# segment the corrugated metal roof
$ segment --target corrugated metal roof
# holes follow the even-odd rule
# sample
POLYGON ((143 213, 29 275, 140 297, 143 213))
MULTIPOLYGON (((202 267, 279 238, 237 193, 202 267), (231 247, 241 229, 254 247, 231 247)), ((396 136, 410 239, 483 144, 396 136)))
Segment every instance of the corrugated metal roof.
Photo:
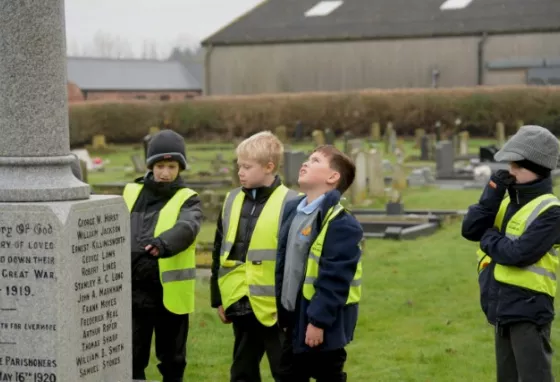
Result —
POLYGON ((153 60, 113 59, 70 57, 67 60, 67 72, 68 80, 75 83, 83 90, 88 91, 94 90, 145 91, 154 91, 159 90, 170 91, 201 90, 201 85, 179 61, 161 61, 153 60))
POLYGON ((320 0, 266 0, 254 9, 203 41, 203 45, 217 45, 339 40, 471 35, 486 33, 513 33, 560 30, 560 0, 474 0, 463 9, 443 10, 439 9, 446 0, 343 0, 343 4, 325 16, 313 17, 305 17, 305 13, 315 6, 320 0))

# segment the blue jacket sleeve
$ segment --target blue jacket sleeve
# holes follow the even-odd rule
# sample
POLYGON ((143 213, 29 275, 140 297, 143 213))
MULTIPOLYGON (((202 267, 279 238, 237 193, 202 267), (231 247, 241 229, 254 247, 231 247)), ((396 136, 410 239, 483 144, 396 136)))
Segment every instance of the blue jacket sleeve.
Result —
POLYGON ((490 228, 492 228, 501 203, 505 195, 506 189, 502 187, 494 188, 487 184, 480 198, 478 203, 469 207, 462 224, 462 235, 465 239, 476 242, 480 241, 485 232, 490 228))
POLYGON ((523 267, 531 265, 540 260, 552 247, 560 241, 560 207, 552 207, 540 215, 517 240, 513 241, 506 237, 501 233, 494 229, 488 230, 483 236, 480 243, 481 249, 487 253, 496 263, 504 265, 523 267))
POLYGON ((335 218, 328 227, 320 260, 318 277, 314 284, 315 293, 310 302, 307 311, 309 322, 313 325, 325 329, 331 326, 337 319, 342 307, 344 307, 348 298, 350 286, 355 274, 361 255, 360 242, 363 236, 363 231, 360 225, 353 216, 346 213, 340 217, 335 218))

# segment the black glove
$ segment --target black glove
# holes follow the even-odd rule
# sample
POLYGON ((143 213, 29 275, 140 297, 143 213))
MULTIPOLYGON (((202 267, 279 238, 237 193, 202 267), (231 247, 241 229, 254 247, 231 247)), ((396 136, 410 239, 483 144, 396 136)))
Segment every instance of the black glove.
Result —
POLYGON ((493 175, 492 175, 490 179, 496 186, 496 188, 502 188, 505 190, 511 185, 515 183, 516 179, 508 170, 502 170, 504 169, 496 171, 493 175))

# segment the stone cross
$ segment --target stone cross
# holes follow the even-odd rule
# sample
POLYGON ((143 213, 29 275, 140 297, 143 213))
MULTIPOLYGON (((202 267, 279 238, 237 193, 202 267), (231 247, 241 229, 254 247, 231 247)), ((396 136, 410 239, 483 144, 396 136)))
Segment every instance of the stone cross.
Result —
POLYGON ((23 1, 19 0, 1 0, 0 5, 0 127, 3 135, 0 145, 0 261, 2 269, 0 280, 0 368, 2 380, 76 382, 131 381, 131 353, 130 238, 128 210, 121 196, 90 196, 90 187, 72 174, 71 165, 75 158, 70 152, 69 143, 64 0, 23 1))

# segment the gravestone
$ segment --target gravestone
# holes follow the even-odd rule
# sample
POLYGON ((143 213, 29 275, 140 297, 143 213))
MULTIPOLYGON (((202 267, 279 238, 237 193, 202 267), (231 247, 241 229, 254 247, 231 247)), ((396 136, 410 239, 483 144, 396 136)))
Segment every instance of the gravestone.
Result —
POLYGON ((232 160, 232 177, 231 175, 232 181, 232 185, 234 188, 239 187, 240 187, 240 181, 238 173, 239 173, 239 168, 237 160, 237 158, 236 158, 232 160))
POLYGON ((350 146, 350 142, 352 135, 350 132, 347 131, 343 133, 343 150, 346 155, 350 156, 352 152, 352 150, 350 146))
POLYGON ((453 178, 454 174, 454 152, 452 144, 450 141, 441 141, 436 144, 436 177, 439 179, 449 178, 453 178))
POLYGON ((393 124, 392 122, 388 122, 387 125, 385 132, 384 138, 385 144, 385 152, 386 154, 393 153, 396 147, 396 132, 394 131, 393 124))
POLYGON ((71 152, 78 157, 78 158, 86 163, 86 166, 89 171, 93 171, 101 167, 103 167, 102 166, 95 163, 89 154, 88 150, 86 149, 75 149, 71 152))
POLYGON ((496 124, 496 134, 497 146, 500 148, 504 145, 505 141, 505 126, 503 122, 499 122, 497 123, 496 124))
POLYGON ((469 132, 467 131, 461 131, 459 135, 459 155, 468 155, 469 141, 469 132))
POLYGON ((407 178, 407 182, 409 186, 424 186, 430 184, 434 182, 433 176, 430 168, 423 168, 417 169, 412 170, 410 174, 407 178))
POLYGON ((381 128, 379 122, 373 122, 371 128, 371 137, 372 141, 377 142, 379 142, 381 138, 381 128))
POLYGON ((92 139, 92 148, 95 150, 103 149, 107 148, 106 138, 105 135, 99 134, 101 135, 94 135, 92 139))
POLYGON ((355 164, 356 169, 354 181, 352 185, 352 203, 355 205, 360 205, 365 201, 367 188, 367 160, 364 151, 360 150, 354 150, 352 153, 352 158, 355 164))
POLYGON ((64 0, 49 0, 34 2, 15 0, 3 0, 0 13, 0 116, 0 128, 3 134, 0 146, 0 260, 2 271, 0 282, 0 380, 29 382, 42 381, 70 382, 131 381, 131 325, 129 217, 128 209, 120 196, 96 195, 90 197, 90 187, 72 175, 71 164, 75 159, 69 148, 64 10, 64 0))
POLYGON ((394 190, 401 191, 407 188, 407 181, 402 160, 397 160, 396 165, 395 163, 394 168, 392 180, 392 187, 394 190))
POLYGON ((324 134, 325 143, 328 145, 333 145, 335 144, 335 140, 336 138, 333 130, 329 128, 326 128, 324 134))
POLYGON ((435 124, 435 128, 436 140, 438 142, 442 140, 442 135, 443 131, 442 123, 439 121, 438 120, 435 124))
POLYGON ((363 146, 364 141, 360 138, 354 138, 349 141, 349 144, 350 152, 352 152, 355 150, 360 150, 364 147, 363 146))
POLYGON ((287 137, 287 131, 286 126, 282 125, 280 126, 278 126, 275 131, 275 134, 279 140, 283 143, 287 143, 288 142, 287 137))
POLYGON ((368 187, 369 195, 373 197, 379 197, 384 196, 385 192, 384 175, 382 161, 381 152, 375 149, 371 149, 368 153, 367 164, 367 169, 368 187))
POLYGON ((284 160, 283 164, 284 168, 284 183, 289 186, 294 186, 298 185, 299 172, 303 163, 307 160, 307 156, 304 152, 300 151, 284 151, 284 160))
POLYGON ((391 192, 390 200, 389 201, 386 205, 386 214, 389 215, 403 215, 404 213, 404 205, 403 205, 400 191, 393 189, 391 192))
POLYGON ((422 139, 425 135, 426 134, 425 130, 421 128, 417 128, 416 130, 415 128, 415 143, 414 147, 416 148, 420 148, 421 146, 422 139))
POLYGON ((420 150, 420 160, 425 161, 431 160, 430 155, 430 147, 431 141, 430 143, 430 138, 428 135, 424 135, 421 139, 420 150))
POLYGON ((139 155, 135 154, 131 156, 132 163, 133 161, 134 171, 137 173, 144 173, 146 170, 146 164, 139 155))
POLYGON ((294 141, 297 142, 301 142, 302 138, 303 140, 304 132, 304 127, 302 122, 300 121, 299 120, 296 124, 294 131, 294 141))
POLYGON ((321 130, 314 130, 312 134, 312 136, 314 141, 314 145, 317 146, 321 146, 325 144, 325 136, 323 131, 321 130))
POLYGON ((479 161, 482 162, 495 162, 494 155, 499 151, 497 147, 495 145, 492 145, 488 146, 483 146, 479 148, 479 161))

